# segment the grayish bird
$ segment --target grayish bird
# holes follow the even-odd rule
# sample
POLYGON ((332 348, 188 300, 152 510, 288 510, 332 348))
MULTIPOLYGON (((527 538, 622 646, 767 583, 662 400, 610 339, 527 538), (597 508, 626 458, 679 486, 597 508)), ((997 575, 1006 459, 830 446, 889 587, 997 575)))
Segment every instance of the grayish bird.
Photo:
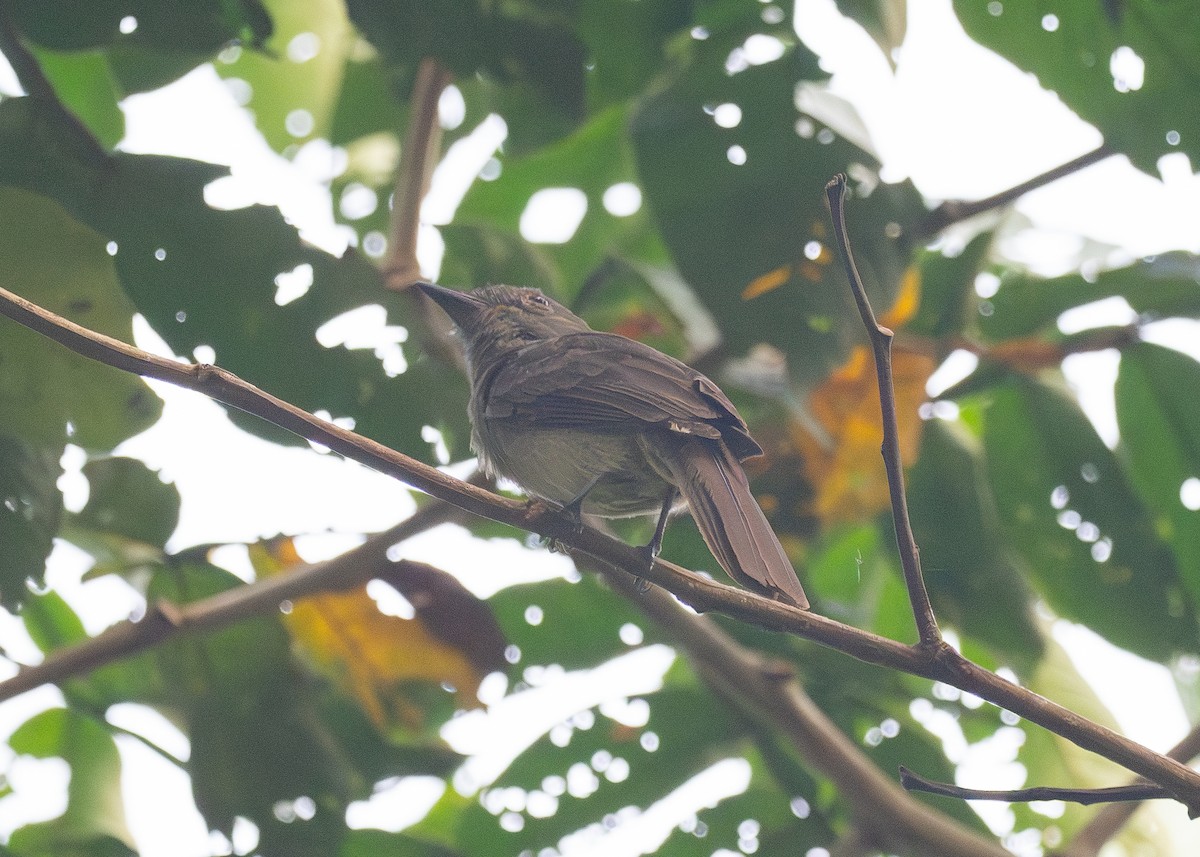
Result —
POLYGON ((740 461, 763 454, 731 402, 710 379, 679 361, 635 340, 592 330, 585 321, 536 289, 494 285, 463 293, 427 283, 416 285, 445 310, 457 327, 464 342, 471 392, 469 411, 473 448, 487 472, 516 481, 525 491, 573 512, 612 518, 658 514, 658 526, 646 551, 656 556, 670 513, 684 500, 715 558, 732 577, 752 590, 803 608, 810 606, 793 567, 752 494, 740 461))

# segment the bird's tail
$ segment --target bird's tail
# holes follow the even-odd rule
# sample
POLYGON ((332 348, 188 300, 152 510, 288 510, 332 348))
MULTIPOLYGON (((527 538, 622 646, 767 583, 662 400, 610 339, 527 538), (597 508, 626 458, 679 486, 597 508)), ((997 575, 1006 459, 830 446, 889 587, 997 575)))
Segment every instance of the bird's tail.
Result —
POLYGON ((667 453, 660 455, 660 460, 671 472, 674 481, 688 504, 704 540, 716 559, 733 578, 747 587, 806 609, 809 603, 790 561, 753 495, 743 468, 721 441, 675 435, 671 437, 667 453))

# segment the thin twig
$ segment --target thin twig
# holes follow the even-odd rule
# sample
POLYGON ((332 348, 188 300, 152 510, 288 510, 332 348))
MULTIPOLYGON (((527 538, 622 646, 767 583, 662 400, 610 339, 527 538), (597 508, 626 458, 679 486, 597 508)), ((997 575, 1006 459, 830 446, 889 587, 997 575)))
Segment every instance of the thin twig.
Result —
MULTIPOLYGON (((1106 843, 1118 834, 1140 807, 1136 804, 1126 803, 1115 803, 1102 808, 1080 829, 1067 847, 1060 852, 1061 857, 1095 857, 1106 843)), ((1165 754, 1178 761, 1186 763, 1200 755, 1200 725, 1197 725, 1178 743, 1165 754)))
POLYGON ((918 230, 918 238, 923 241, 932 238, 948 226, 1011 203, 1030 192, 1083 169, 1117 153, 1105 145, 1101 146, 1072 160, 1001 192, 977 201, 946 201, 929 214, 918 230))
POLYGON ((578 528, 575 519, 538 502, 526 504, 500 497, 312 415, 263 391, 215 366, 184 364, 162 358, 81 327, 0 287, 0 313, 93 360, 204 393, 211 398, 250 413, 480 517, 544 535, 665 588, 698 611, 714 610, 765 629, 792 633, 862 660, 943 682, 979 696, 1170 789, 1194 813, 1200 813, 1200 774, 968 661, 944 643, 931 647, 913 647, 701 576, 658 558, 648 567, 640 549, 621 543, 590 527, 578 528))
POLYGON ((401 158, 393 196, 388 252, 384 267, 387 288, 401 292, 422 277, 416 253, 422 201, 428 191, 441 140, 441 127, 438 120, 438 107, 440 96, 452 78, 450 71, 436 59, 428 56, 419 63, 410 103, 410 115, 401 151, 401 158))
POLYGON ((838 246, 857 306, 871 342, 877 375, 883 430, 882 454, 887 475, 895 531, 900 558, 921 645, 935 648, 942 639, 923 579, 918 550, 909 520, 900 450, 891 362, 891 344, 894 333, 877 321, 854 261, 847 234, 843 204, 846 192, 846 177, 838 174, 825 188, 838 246))
POLYGON ((917 791, 964 800, 986 800, 1008 802, 1046 801, 1055 800, 1090 805, 1101 803, 1136 802, 1151 799, 1173 798, 1172 794, 1156 784, 1140 784, 1103 788, 1072 788, 1043 786, 1009 790, 991 790, 967 788, 930 780, 901 765, 899 771, 901 785, 908 790, 917 791))

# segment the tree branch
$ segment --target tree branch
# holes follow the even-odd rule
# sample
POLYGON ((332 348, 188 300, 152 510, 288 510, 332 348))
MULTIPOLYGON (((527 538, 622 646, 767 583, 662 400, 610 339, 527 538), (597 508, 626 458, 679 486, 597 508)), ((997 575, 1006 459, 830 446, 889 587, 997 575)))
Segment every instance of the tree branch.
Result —
MULTIPOLYGON (((1115 803, 1104 807, 1092 817, 1090 821, 1079 830, 1069 845, 1061 853, 1061 857, 1095 857, 1104 845, 1115 836, 1130 820, 1135 812, 1140 808, 1140 804, 1124 803, 1115 803)), ((1181 762, 1187 763, 1200 754, 1200 725, 1197 725, 1177 744, 1166 755, 1181 762)))
POLYGON ((429 504, 391 529, 372 537, 359 546, 331 560, 299 568, 287 574, 270 577, 182 606, 166 601, 151 603, 141 620, 120 622, 87 641, 51 652, 41 663, 21 668, 17 674, 0 683, 0 702, 44 684, 58 683, 142 651, 175 636, 216 630, 246 619, 277 611, 282 603, 329 591, 355 588, 398 567, 403 572, 404 562, 394 563, 386 557, 390 547, 425 530, 455 518, 460 510, 441 502, 429 504))
POLYGON ((969 788, 930 780, 901 765, 900 770, 900 784, 908 790, 917 791, 964 800, 986 800, 1008 802, 1019 802, 1056 800, 1091 805, 1101 803, 1132 802, 1173 797, 1170 793, 1157 784, 1144 783, 1104 788, 1073 788, 1042 786, 1008 790, 990 790, 969 788))
POLYGON ((204 393, 215 400, 240 409, 406 483, 470 513, 544 535, 665 588, 698 611, 714 610, 766 629, 792 633, 860 659, 950 684, 1015 713, 1166 787, 1195 814, 1200 814, 1200 774, 1034 693, 1002 679, 962 657, 942 641, 933 646, 913 647, 708 579, 658 558, 647 568, 643 552, 591 528, 578 528, 574 519, 541 503, 522 503, 500 497, 319 418, 266 393, 215 365, 186 364, 164 359, 82 327, 0 288, 0 313, 95 361, 204 393))
POLYGON ((977 201, 946 201, 930 213, 918 229, 918 240, 930 239, 949 226, 984 212, 1010 204, 1030 192, 1105 159, 1117 153, 1104 144, 1096 149, 1068 162, 1001 192, 977 201))
POLYGON ((883 430, 882 454, 886 470, 896 539, 905 580, 921 645, 935 648, 942 639, 923 579, 918 550, 909 520, 900 450, 891 362, 891 345, 894 335, 891 330, 878 324, 853 258, 847 235, 843 205, 846 192, 846 176, 839 175, 826 185, 826 194, 839 250, 859 311, 871 343, 877 375, 883 430))
POLYGON ((604 566, 599 569, 632 604, 652 619, 668 637, 685 650, 705 682, 743 716, 783 733, 806 764, 830 781, 847 804, 855 826, 870 844, 889 850, 954 857, 1011 857, 1006 849, 971 832, 956 821, 910 797, 896 782, 882 772, 816 705, 790 671, 789 665, 764 660, 759 654, 742 646, 708 618, 693 614, 660 589, 639 593, 636 584, 627 576, 604 566))
POLYGON ((428 191, 441 140, 441 129, 438 119, 438 105, 441 94, 452 79, 451 73, 436 59, 427 56, 419 65, 410 102, 410 115, 401 151, 400 164, 393 193, 388 252, 384 267, 386 288, 403 292, 414 282, 422 278, 416 252, 422 201, 428 191))

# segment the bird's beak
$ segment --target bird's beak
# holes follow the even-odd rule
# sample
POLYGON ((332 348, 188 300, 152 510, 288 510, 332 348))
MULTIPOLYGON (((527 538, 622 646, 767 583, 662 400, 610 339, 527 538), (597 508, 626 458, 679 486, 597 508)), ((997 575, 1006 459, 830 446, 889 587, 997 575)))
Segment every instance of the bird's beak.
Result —
POLYGON ((416 286, 439 305, 450 317, 461 330, 468 331, 473 329, 485 304, 471 293, 458 291, 425 282, 416 282, 416 286))

